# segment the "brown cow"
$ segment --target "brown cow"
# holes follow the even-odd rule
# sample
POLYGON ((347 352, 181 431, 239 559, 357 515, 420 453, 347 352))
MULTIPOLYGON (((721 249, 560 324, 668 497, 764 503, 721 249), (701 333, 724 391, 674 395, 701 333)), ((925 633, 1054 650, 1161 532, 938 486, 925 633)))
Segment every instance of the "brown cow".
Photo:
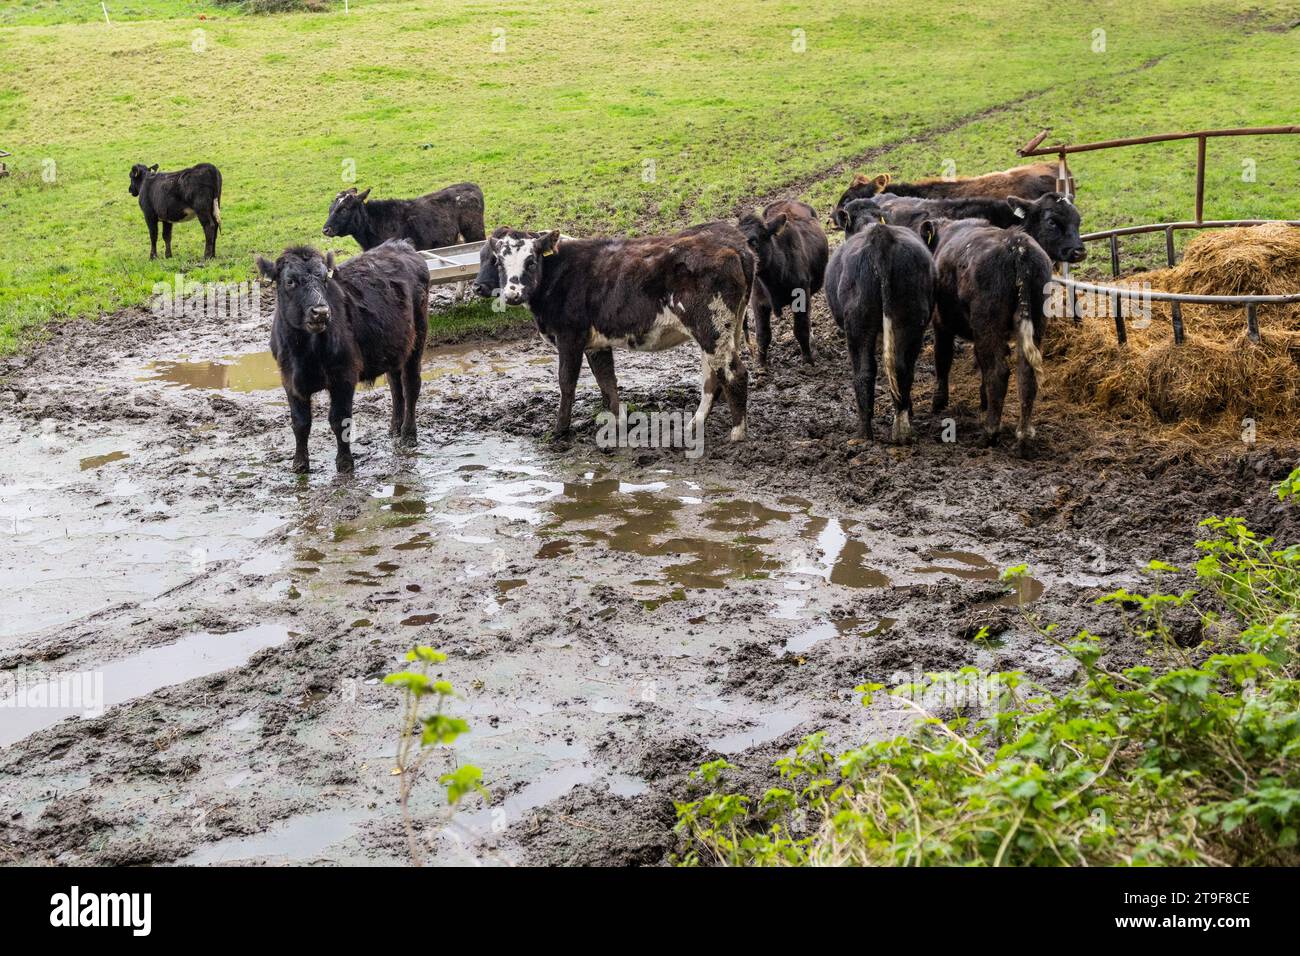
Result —
POLYGON ((888 173, 873 178, 862 174, 855 175, 848 189, 842 194, 832 213, 832 221, 842 229, 844 225, 843 207, 852 200, 872 197, 880 193, 921 198, 948 199, 977 197, 1003 199, 1014 196, 1032 201, 1057 189, 1058 163, 1040 162, 974 177, 946 179, 942 178, 923 179, 913 183, 894 182, 888 173))

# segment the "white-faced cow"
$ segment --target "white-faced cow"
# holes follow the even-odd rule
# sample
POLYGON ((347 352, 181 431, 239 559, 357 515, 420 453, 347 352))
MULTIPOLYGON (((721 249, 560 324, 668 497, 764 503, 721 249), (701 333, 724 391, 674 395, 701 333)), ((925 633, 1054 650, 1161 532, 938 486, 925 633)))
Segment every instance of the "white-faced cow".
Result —
POLYGON ((744 314, 755 278, 756 260, 743 235, 731 224, 713 221, 672 235, 627 239, 569 239, 555 231, 536 233, 501 227, 494 232, 482 252, 474 290, 481 295, 500 295, 507 304, 528 304, 541 336, 558 350, 561 398, 556 427, 557 437, 569 432, 576 384, 584 352, 608 410, 616 412, 619 407, 612 348, 659 352, 693 340, 702 353, 701 401, 692 424, 698 435, 718 394, 725 393, 732 416, 731 440, 745 438, 748 375, 741 354, 744 314))
POLYGON ((904 228, 880 223, 871 201, 857 200, 845 207, 846 241, 835 250, 826 271, 826 297, 835 321, 845 332, 853 370, 853 385, 860 418, 860 436, 871 441, 877 367, 877 341, 883 336, 882 356, 894 412, 892 441, 903 442, 911 439, 911 392, 916 364, 933 308, 935 269, 931 254, 916 233, 904 228))
POLYGON ((358 193, 356 187, 340 192, 331 204, 322 232, 325 237, 352 236, 365 251, 391 239, 406 239, 417 249, 431 249, 485 239, 484 198, 480 187, 472 183, 461 183, 412 199, 368 200, 371 189, 358 193))
POLYGON ((1078 263, 1087 255, 1079 236, 1080 219, 1077 210, 1063 195, 1052 193, 1030 203, 1013 197, 1009 201, 1024 225, 1002 230, 982 220, 927 220, 918 228, 922 239, 935 252, 937 305, 935 325, 936 411, 946 408, 955 337, 972 340, 981 374, 981 409, 986 412, 985 441, 996 444, 1010 373, 1009 354, 1012 343, 1018 347, 1017 375, 1021 409, 1017 430, 1018 450, 1024 455, 1033 436, 1032 413, 1042 367, 1041 342, 1045 327, 1044 303, 1052 273, 1052 260, 1078 263))
POLYGON ((759 361, 766 368, 771 338, 771 321, 774 314, 778 319, 786 307, 792 311, 795 337, 805 362, 814 363, 810 342, 810 313, 812 297, 821 289, 828 257, 827 237, 812 207, 797 201, 780 201, 770 205, 757 214, 748 214, 739 219, 738 226, 757 256, 758 270, 752 293, 751 306, 755 319, 759 361))
POLYGON ((137 163, 130 170, 129 194, 137 197, 150 235, 151 259, 157 259, 158 226, 161 222, 166 258, 172 257, 171 240, 173 224, 197 218, 200 222, 205 236, 204 258, 214 258, 217 234, 221 224, 222 177, 218 169, 210 163, 202 163, 176 172, 159 172, 157 163, 151 166, 137 163))
POLYGON ((934 178, 923 179, 912 183, 895 182, 888 173, 871 177, 861 174, 855 175, 848 188, 840 197, 832 213, 833 223, 843 229, 843 207, 850 201, 872 197, 882 193, 921 198, 967 198, 978 197, 999 199, 1013 196, 1032 200, 1057 189, 1058 164, 1035 163, 974 177, 934 178))
POLYGON ((353 398, 357 383, 387 375, 392 399, 390 433, 409 445, 416 441, 416 405, 420 389, 420 365, 427 332, 429 271, 425 261, 408 242, 395 239, 334 267, 333 252, 325 256, 310 247, 290 247, 273 263, 258 256, 258 269, 276 285, 276 303, 270 348, 278 364, 289 407, 296 444, 292 470, 308 472, 308 438, 312 424, 311 396, 325 389, 330 397, 329 420, 337 441, 336 466, 339 472, 352 472, 354 464, 351 448, 353 398))

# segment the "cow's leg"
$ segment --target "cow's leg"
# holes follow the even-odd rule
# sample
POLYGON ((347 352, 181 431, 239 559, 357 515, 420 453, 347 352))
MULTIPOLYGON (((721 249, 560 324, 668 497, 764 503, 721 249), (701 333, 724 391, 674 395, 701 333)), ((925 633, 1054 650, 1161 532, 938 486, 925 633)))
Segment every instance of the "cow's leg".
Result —
POLYGON ((760 284, 756 283, 752 291, 751 301, 755 322, 755 332, 757 347, 757 354, 761 368, 767 369, 768 364, 770 347, 772 336, 771 324, 773 309, 770 299, 766 291, 760 284))
POLYGON ((934 350, 936 383, 932 407, 934 413, 940 412, 947 407, 949 399, 949 377, 954 355, 954 335, 943 326, 936 326, 934 336, 934 350))
POLYGON ((605 409, 617 415, 619 408, 619 403, 614 362, 611 348, 585 352, 588 365, 602 393, 605 409))
POLYGON ((389 433, 390 437, 396 437, 401 433, 405 412, 405 401, 403 392, 402 373, 402 368, 394 368, 387 373, 392 403, 389 433))
POLYGON ((173 227, 173 223, 165 221, 162 224, 162 234, 165 250, 165 258, 172 258, 171 240, 173 227))
POLYGON ((702 435, 705 422, 711 410, 713 403, 723 386, 723 380, 710 355, 702 351, 701 356, 701 399, 691 425, 696 434, 702 435))
POLYGON ((157 218, 146 214, 146 222, 150 237, 151 250, 150 255, 150 260, 157 259, 158 222, 157 218))
POLYGON ((330 405, 329 420, 336 439, 336 470, 341 473, 351 473, 354 469, 354 461, 351 449, 351 443, 353 435, 353 401, 355 386, 347 383, 330 387, 330 405))
POLYGON ((911 419, 912 409, 911 395, 916 364, 923 344, 923 324, 910 323, 900 330, 897 323, 893 330, 895 347, 893 377, 897 385, 897 395, 893 397, 895 412, 891 439, 896 443, 906 443, 912 439, 911 419))
POLYGON ((989 446, 996 444, 1000 427, 1003 408, 1010 375, 1007 345, 1000 341, 976 343, 976 351, 980 366, 986 402, 985 421, 985 441, 989 446))
POLYGON ((815 364, 811 348, 810 337, 810 317, 807 307, 808 303, 805 296, 805 306, 804 310, 792 309, 794 335, 798 344, 805 363, 810 365, 815 364))
POLYGON ((421 388, 421 372, 422 350, 415 350, 408 358, 400 371, 402 383, 404 404, 401 431, 401 441, 402 445, 415 446, 417 439, 417 426, 416 407, 421 388))
POLYGON ((725 392, 733 424, 729 437, 731 441, 741 441, 746 438, 747 432, 748 373, 741 356, 739 346, 730 349, 730 354, 721 370, 725 392))
POLYGON ((868 442, 873 440, 873 421, 877 370, 876 349, 879 330, 872 329, 865 334, 848 334, 847 341, 853 372, 853 387, 859 415, 860 424, 859 437, 868 442))
POLYGON ((310 398, 300 398, 286 391, 290 412, 292 429, 295 439, 295 451, 292 468, 295 473, 304 473, 309 471, 308 450, 308 443, 312 422, 312 414, 310 398))
POLYGON ((571 429, 572 408, 576 391, 576 385, 581 366, 583 350, 580 343, 558 340, 557 345, 559 356, 559 381, 561 396, 554 437, 558 439, 568 435, 571 429))
POLYGON ((1021 353, 1019 357, 1017 369, 1017 382, 1020 399, 1020 417, 1016 433, 1018 453, 1023 456, 1028 453, 1030 443, 1035 436, 1035 429, 1032 423, 1032 414, 1038 388, 1036 373, 1021 353))
POLYGON ((201 225, 204 233, 205 241, 204 259, 215 258, 215 246, 218 229, 218 224, 213 216, 210 214, 200 216, 201 225))

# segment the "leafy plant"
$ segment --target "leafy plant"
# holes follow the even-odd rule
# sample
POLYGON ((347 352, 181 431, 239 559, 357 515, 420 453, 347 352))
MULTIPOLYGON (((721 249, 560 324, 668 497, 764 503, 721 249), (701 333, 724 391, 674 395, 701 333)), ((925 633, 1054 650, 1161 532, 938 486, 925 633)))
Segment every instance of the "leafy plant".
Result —
MULTIPOLYGON (((470 731, 466 720, 446 714, 443 708, 456 693, 450 682, 430 676, 430 666, 446 662, 447 655, 426 646, 416 646, 406 654, 406 661, 418 664, 418 670, 407 670, 387 675, 383 681, 403 691, 402 720, 393 774, 399 777, 400 805, 411 854, 416 865, 423 865, 423 856, 409 811, 409 799, 425 760, 440 747, 450 746, 460 735, 470 731), (434 709, 428 713, 425 704, 431 700, 434 709)), ((449 821, 462 799, 474 792, 487 796, 480 769, 474 765, 463 764, 438 776, 439 782, 445 788, 448 806, 442 825, 449 821)))
MULTIPOLYGON (((1068 692, 1056 695, 1029 682, 1019 672, 936 674, 883 696, 918 711, 914 733, 833 754, 818 734, 775 765, 785 785, 755 799, 720 788, 729 764, 717 760, 692 777, 711 791, 699 799, 677 804, 678 830, 688 841, 681 862, 739 865, 869 864, 874 865, 983 865, 1296 864, 1300 823, 1300 546, 1278 547, 1234 519, 1209 518, 1195 571, 1198 587, 1177 593, 1118 591, 1101 599, 1127 616, 1133 633, 1148 642, 1153 663, 1116 670, 1104 665, 1099 640, 1085 631, 1066 643, 1055 636, 1055 625, 1037 630, 1078 663, 1082 680, 1068 692), (953 686, 980 687, 981 716, 941 720, 926 711, 924 700, 953 686), (1206 637, 1194 648, 1183 647, 1172 621, 1193 613, 1206 637)), ((1278 489, 1283 501, 1300 495, 1299 468, 1278 489)), ((1146 569, 1158 582, 1179 569, 1154 561, 1146 569)), ((858 687, 865 704, 879 703, 883 686, 858 687)))

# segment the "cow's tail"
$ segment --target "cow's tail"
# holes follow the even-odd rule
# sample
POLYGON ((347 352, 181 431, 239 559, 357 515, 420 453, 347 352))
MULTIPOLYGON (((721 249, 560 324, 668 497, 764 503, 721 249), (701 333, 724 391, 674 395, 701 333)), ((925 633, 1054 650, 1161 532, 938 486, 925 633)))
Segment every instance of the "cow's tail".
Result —
POLYGON ((1035 340, 1035 334, 1042 321, 1042 290, 1035 289, 1038 272, 1034 267, 1033 240, 1024 235, 1013 237, 1012 246, 1015 256, 1015 267, 1019 305, 1017 311, 1017 338, 1021 356, 1041 380, 1042 374, 1042 354, 1035 340))
POLYGON ((219 230, 222 224, 220 205, 220 201, 222 190, 222 178, 219 170, 214 170, 216 175, 216 185, 213 202, 213 217, 219 230))
POLYGON ((895 238, 888 228, 871 228, 866 241, 868 260, 879 284, 880 294, 882 333, 882 359, 891 397, 896 407, 900 407, 902 397, 897 375, 896 352, 896 331, 894 327, 893 295, 891 273, 892 254, 895 238))

